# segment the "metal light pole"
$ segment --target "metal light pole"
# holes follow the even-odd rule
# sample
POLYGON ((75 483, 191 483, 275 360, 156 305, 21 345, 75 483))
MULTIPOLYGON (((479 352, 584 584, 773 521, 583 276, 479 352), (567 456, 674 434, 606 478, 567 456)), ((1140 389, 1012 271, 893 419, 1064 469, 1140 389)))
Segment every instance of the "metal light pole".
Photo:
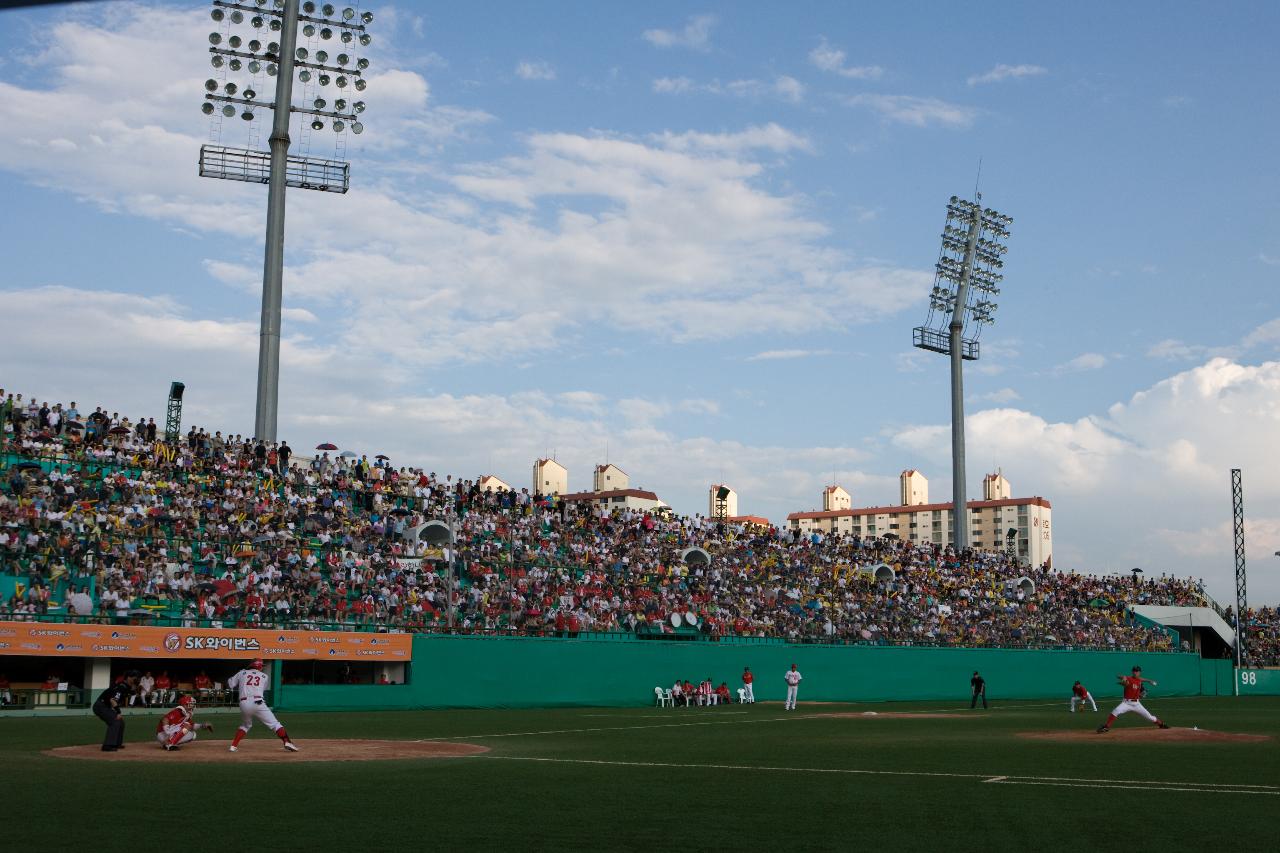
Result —
POLYGON ((340 142, 346 129, 357 135, 364 131, 358 116, 366 110, 363 100, 349 104, 341 90, 332 106, 321 96, 302 106, 293 105, 294 75, 309 89, 314 69, 317 86, 345 90, 349 83, 358 94, 367 88, 362 74, 370 65, 366 58, 353 59, 347 52, 338 53, 330 66, 326 42, 336 37, 335 50, 348 50, 343 45, 369 46, 372 37, 365 31, 374 16, 347 6, 340 11, 331 4, 318 5, 311 0, 213 0, 212 19, 227 31, 209 33, 211 64, 222 73, 247 70, 252 80, 242 86, 233 81, 208 79, 202 111, 216 120, 235 117, 238 105, 246 122, 254 122, 256 108, 274 111, 268 151, 208 144, 200 148, 199 173, 205 177, 269 184, 254 437, 272 443, 277 437, 284 231, 287 186, 345 194, 349 188, 349 162, 290 155, 290 119, 295 112, 312 116, 311 129, 322 130, 327 117, 340 142), (276 77, 274 102, 259 101, 254 86, 261 72, 276 77), (241 36, 230 32, 231 25, 245 25, 254 29, 247 44, 241 36), (308 42, 322 45, 320 50, 297 46, 299 26, 308 42), (279 34, 280 41, 263 44, 254 34, 279 34))
POLYGON ((1247 603, 1247 587, 1242 476, 1242 469, 1230 469, 1231 476, 1233 507, 1233 537, 1236 583, 1236 609, 1235 628, 1236 662, 1237 669, 1243 665, 1244 643, 1247 636, 1247 630, 1242 630, 1242 624, 1247 603))
MULTIPOLYGON (((275 109, 273 113, 272 133, 269 138, 270 162, 262 304, 260 326, 260 339, 254 437, 264 441, 275 441, 277 432, 279 377, 279 355, 282 297, 282 286, 286 200, 285 172, 290 141, 289 126, 291 115, 289 109, 275 109)), ((292 96, 299 0, 285 0, 282 25, 275 104, 292 104, 292 96)))
POLYGON ((979 359, 979 346, 977 340, 981 327, 992 323, 997 305, 989 299, 1000 292, 999 283, 1003 277, 997 270, 1003 267, 1002 257, 1008 250, 1000 241, 1010 236, 1007 227, 1013 219, 980 205, 981 194, 977 194, 977 202, 971 202, 951 196, 947 209, 947 219, 942 236, 942 250, 936 266, 935 283, 930 295, 930 311, 925 324, 914 329, 913 342, 915 347, 950 356, 951 382, 953 508, 952 525, 953 544, 958 551, 967 548, 970 542, 966 490, 963 380, 963 361, 979 359))

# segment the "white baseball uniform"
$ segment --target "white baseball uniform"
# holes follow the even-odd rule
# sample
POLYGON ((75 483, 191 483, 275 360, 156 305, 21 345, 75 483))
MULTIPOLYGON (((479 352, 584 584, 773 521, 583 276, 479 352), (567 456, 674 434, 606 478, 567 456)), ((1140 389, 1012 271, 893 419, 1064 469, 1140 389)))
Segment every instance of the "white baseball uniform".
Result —
POLYGON ((1078 705, 1082 706, 1087 703, 1095 713, 1098 709, 1096 703, 1090 692, 1086 690, 1083 697, 1073 694, 1070 701, 1070 712, 1075 713, 1078 705))
POLYGON ((269 687, 269 676, 264 672, 253 668, 240 670, 227 681, 228 690, 238 690, 241 719, 240 729, 247 732, 252 728, 255 719, 259 720, 273 732, 277 732, 282 726, 266 703, 264 697, 265 692, 269 687))
POLYGON ((1133 699, 1126 699, 1121 701, 1111 713, 1112 716, 1118 717, 1124 714, 1132 712, 1137 714, 1152 723, 1157 723, 1158 719, 1153 715, 1143 706, 1139 700, 1133 699))
POLYGON ((802 678, 801 674, 797 671, 793 670, 788 670, 784 676, 787 686, 786 701, 785 699, 784 710, 795 710, 798 691, 798 686, 802 678))

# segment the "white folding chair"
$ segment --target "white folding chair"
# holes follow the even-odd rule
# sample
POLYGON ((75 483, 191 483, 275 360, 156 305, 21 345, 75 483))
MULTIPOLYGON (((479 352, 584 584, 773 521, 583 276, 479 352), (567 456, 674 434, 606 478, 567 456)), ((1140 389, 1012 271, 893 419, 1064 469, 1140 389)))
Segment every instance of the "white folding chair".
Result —
POLYGON ((737 691, 738 700, 739 704, 744 704, 746 701, 744 688, 738 688, 737 691))
POLYGON ((660 708, 667 705, 671 700, 669 693, 665 693, 662 687, 655 687, 655 699, 660 708))

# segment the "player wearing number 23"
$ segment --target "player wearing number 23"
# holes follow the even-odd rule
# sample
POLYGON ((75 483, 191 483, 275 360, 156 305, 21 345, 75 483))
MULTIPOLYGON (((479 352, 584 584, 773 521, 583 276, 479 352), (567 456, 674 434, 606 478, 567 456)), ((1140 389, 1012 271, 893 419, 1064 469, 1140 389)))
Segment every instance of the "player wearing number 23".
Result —
POLYGON ((239 671, 228 680, 227 685, 229 690, 238 690, 241 721, 229 750, 233 752, 238 751, 240 742, 252 727, 255 719, 261 722, 280 738, 285 749, 291 751, 298 751, 299 747, 293 743, 282 724, 277 720, 270 708, 266 705, 264 695, 269 686, 269 677, 264 671, 264 662, 260 659, 256 659, 245 669, 239 671))

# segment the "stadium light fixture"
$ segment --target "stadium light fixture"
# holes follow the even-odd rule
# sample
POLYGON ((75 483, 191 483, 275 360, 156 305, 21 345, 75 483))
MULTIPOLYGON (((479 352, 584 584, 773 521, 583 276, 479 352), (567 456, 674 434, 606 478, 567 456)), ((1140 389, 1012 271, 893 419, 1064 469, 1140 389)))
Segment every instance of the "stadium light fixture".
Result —
POLYGON ((349 190, 349 162, 289 154, 289 123, 295 113, 314 130, 323 130, 327 122, 340 139, 344 133, 362 134, 364 126, 358 116, 366 110, 363 100, 351 105, 341 97, 330 108, 326 98, 313 96, 313 85, 365 92, 368 58, 342 53, 331 66, 329 52, 322 45, 336 38, 341 44, 367 47, 373 40, 367 29, 373 22, 372 12, 299 0, 213 0, 210 16, 217 29, 208 34, 210 62, 218 77, 207 79, 201 111, 215 122, 238 115, 251 125, 260 114, 273 113, 268 151, 208 144, 200 148, 199 175, 269 185, 255 429, 255 438, 274 442, 277 429, 285 200, 286 187, 345 193, 349 190), (265 89, 264 74, 275 79, 274 101, 259 95, 259 80, 265 89), (303 104, 294 104, 294 75, 303 85, 303 104), (249 73, 248 81, 226 80, 227 73, 249 73), (298 44, 300 35, 308 44, 298 44))
POLYGON ((981 194, 976 192, 976 202, 953 196, 949 199, 939 258, 935 266, 935 281, 929 296, 929 311, 925 323, 912 331, 914 347, 950 356, 951 362, 953 493, 952 536, 956 550, 967 548, 970 542, 966 492, 963 386, 963 360, 978 360, 980 353, 978 340, 982 327, 993 323, 998 306, 994 299, 999 293, 1007 241, 1012 218, 981 205, 981 194))

